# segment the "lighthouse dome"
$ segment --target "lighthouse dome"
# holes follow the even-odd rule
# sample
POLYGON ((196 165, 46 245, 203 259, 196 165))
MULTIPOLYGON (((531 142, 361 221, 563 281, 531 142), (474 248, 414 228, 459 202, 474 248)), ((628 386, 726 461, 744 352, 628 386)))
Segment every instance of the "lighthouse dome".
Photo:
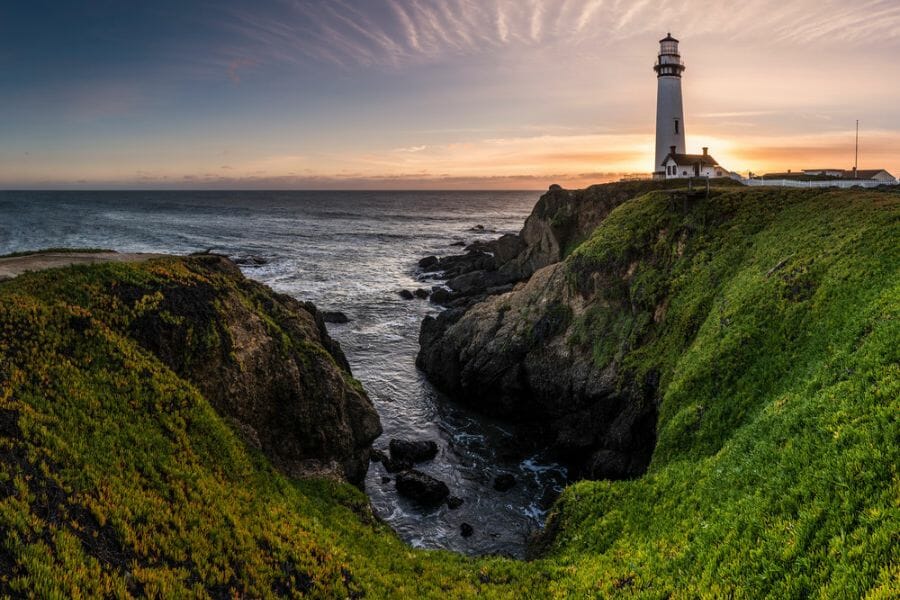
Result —
POLYGON ((679 57, 678 45, 679 41, 670 34, 672 33, 667 33, 667 36, 660 41, 660 51, 659 55, 662 62, 672 62, 671 57, 679 57))

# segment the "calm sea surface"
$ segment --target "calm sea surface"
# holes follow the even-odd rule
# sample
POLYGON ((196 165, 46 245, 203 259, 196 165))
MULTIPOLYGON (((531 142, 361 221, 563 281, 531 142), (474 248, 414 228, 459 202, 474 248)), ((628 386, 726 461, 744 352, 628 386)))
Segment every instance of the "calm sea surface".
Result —
POLYGON ((374 445, 385 449, 391 436, 437 440, 441 449, 438 459, 419 468, 447 482, 452 494, 465 499, 462 508, 424 510, 397 496, 393 482, 382 483, 382 465, 372 463, 365 485, 376 512, 413 546, 451 549, 471 554, 499 553, 522 556, 526 535, 542 523, 541 500, 561 488, 565 472, 539 455, 512 458, 502 449, 514 432, 440 397, 414 365, 421 319, 440 310, 423 300, 401 300, 396 291, 431 285, 416 280, 416 263, 421 256, 456 253, 455 240, 468 242, 518 231, 540 194, 511 192, 0 192, 0 254, 49 247, 99 247, 123 251, 187 253, 209 249, 235 257, 254 255, 270 261, 262 267, 244 267, 245 274, 282 292, 317 304, 322 309, 344 311, 353 321, 344 325, 329 325, 330 333, 341 342, 356 377, 361 380, 379 412, 386 433, 374 445), (491 489, 494 475, 512 472, 520 483, 504 494, 491 489), (474 526, 474 536, 463 539, 458 530, 464 521, 474 526), (497 233, 477 233, 470 230, 478 224, 497 233))

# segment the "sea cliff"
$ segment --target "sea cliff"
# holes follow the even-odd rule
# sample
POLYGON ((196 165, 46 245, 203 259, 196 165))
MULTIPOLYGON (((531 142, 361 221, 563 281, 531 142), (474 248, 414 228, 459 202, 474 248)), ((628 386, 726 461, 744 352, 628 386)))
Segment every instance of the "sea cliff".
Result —
MULTIPOLYGON (((851 268, 855 253, 831 243, 827 252, 815 244, 798 248, 799 241, 832 236, 836 230, 814 232, 821 214, 871 221, 879 205, 896 197, 881 193, 751 191, 721 180, 708 191, 704 188, 690 191, 667 183, 639 182, 602 185, 574 192, 554 186, 539 200, 516 241, 501 240, 507 247, 518 246, 516 254, 504 257, 488 244, 469 249, 470 255, 490 251, 495 263, 474 263, 475 269, 450 278, 449 310, 422 323, 418 363, 434 383, 452 395, 486 413, 539 426, 548 444, 575 467, 575 476, 593 479, 629 479, 645 472, 655 451, 659 416, 682 354, 698 342, 701 326, 714 318, 714 311, 736 310, 726 294, 732 285, 766 266, 753 291, 774 287, 769 295, 741 305, 742 316, 766 306, 772 315, 806 306, 817 286, 809 269, 851 268), (498 288, 459 286, 462 278, 517 284, 514 289, 493 293, 498 288)), ((733 382, 721 391, 733 394, 735 382, 752 376, 758 366, 750 357, 727 358, 728 372, 715 371, 717 380, 733 382)), ((697 422, 712 418, 721 427, 721 418, 737 409, 694 400, 697 422)), ((758 349, 772 326, 756 322, 738 334, 758 341, 748 347, 758 349)), ((678 432, 679 444, 699 435, 688 430, 678 432)), ((720 326, 722 335, 733 334, 730 316, 720 326)))

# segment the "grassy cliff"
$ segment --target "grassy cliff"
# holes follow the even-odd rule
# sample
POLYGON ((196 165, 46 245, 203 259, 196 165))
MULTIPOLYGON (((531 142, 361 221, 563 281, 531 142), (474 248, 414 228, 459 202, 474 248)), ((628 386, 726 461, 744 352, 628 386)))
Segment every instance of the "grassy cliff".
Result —
POLYGON ((660 409, 656 446, 648 475, 629 483, 583 482, 569 489, 557 510, 557 556, 579 562, 578 589, 691 590, 718 596, 736 590, 779 597, 893 597, 900 588, 900 310, 900 197, 894 193, 753 190, 716 191, 711 198, 675 203, 666 194, 650 194, 620 206, 570 258, 566 266, 573 287, 593 300, 573 329, 601 362, 616 356, 628 378, 639 378, 650 370, 660 373, 660 409))
MULTIPOLYGON (((114 301, 116 282, 152 282, 165 288, 195 285, 197 274, 181 259, 46 271, 0 284, 0 597, 194 596, 203 597, 306 595, 325 597, 755 597, 896 598, 900 583, 900 197, 885 192, 720 189, 707 198, 676 199, 664 192, 651 192, 619 205, 557 269, 563 269, 565 293, 577 305, 553 333, 573 352, 585 352, 598 363, 616 360, 623 383, 652 374, 659 384, 657 443, 647 475, 630 482, 583 481, 570 487, 554 508, 538 560, 470 559, 442 552, 412 551, 373 518, 361 491, 333 480, 293 480, 282 475, 214 409, 183 369, 171 368, 127 327, 134 317, 114 301)), ((216 328, 200 328, 187 338, 199 354, 224 343, 216 328)), ((262 319, 270 308, 254 304, 262 319)))

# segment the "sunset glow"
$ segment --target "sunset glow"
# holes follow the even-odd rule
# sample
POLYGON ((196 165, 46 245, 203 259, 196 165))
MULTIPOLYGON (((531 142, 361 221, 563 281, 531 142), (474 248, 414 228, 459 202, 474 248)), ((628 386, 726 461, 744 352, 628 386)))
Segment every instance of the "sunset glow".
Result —
POLYGON ((860 167, 900 172, 900 66, 900 4, 892 0, 860 2, 820 1, 674 2, 663 12, 655 2, 610 0, 438 0, 302 1, 265 4, 158 2, 140 8, 50 3, 8 3, 0 12, 3 111, 0 115, 0 186, 8 188, 502 188, 539 189, 551 183, 579 186, 652 170, 656 79, 652 67, 660 38, 669 30, 680 39, 686 70, 683 83, 688 152, 706 146, 724 167, 744 173, 820 167, 852 168, 856 118, 861 122, 860 167))

